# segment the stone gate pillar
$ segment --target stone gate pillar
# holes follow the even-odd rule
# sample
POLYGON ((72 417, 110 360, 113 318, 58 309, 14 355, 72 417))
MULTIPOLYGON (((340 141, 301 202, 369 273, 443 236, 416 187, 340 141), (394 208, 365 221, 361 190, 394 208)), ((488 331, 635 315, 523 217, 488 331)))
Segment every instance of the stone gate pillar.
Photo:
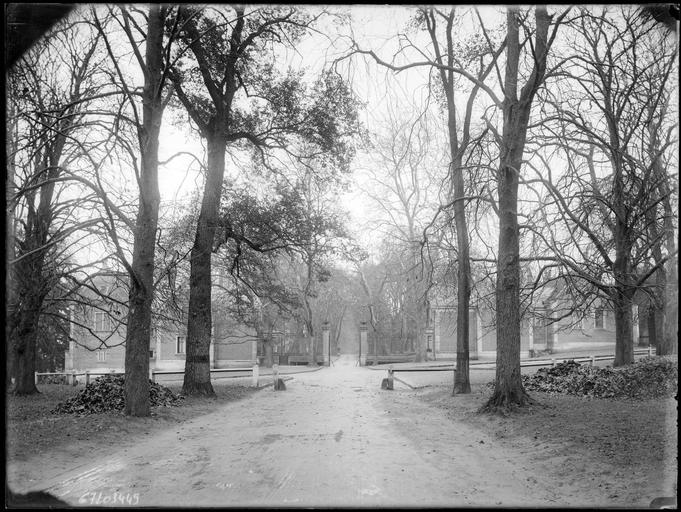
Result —
POLYGON ((359 362, 360 366, 366 366, 366 361, 368 349, 367 332, 367 324, 363 320, 360 324, 360 335, 359 358, 359 362))
POLYGON ((330 366, 330 326, 328 321, 324 321, 322 325, 322 341, 323 361, 325 366, 330 366))

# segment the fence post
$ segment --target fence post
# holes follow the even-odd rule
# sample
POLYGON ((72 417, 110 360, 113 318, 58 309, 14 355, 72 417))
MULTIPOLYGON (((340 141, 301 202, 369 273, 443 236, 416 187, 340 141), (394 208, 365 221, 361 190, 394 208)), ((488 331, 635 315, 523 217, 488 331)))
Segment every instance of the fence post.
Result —
POLYGON ((595 366, 595 357, 593 354, 591 357, 591 366, 595 366))
POLYGON ((274 364, 272 367, 273 382, 274 386, 274 390, 276 390, 277 386, 278 379, 279 379, 278 373, 279 367, 278 369, 278 364, 274 364))
POLYGON ((37 387, 38 384, 38 372, 34 372, 34 382, 37 387))
POLYGON ((253 387, 258 387, 259 373, 259 368, 257 360, 256 361, 253 366, 252 371, 252 383, 253 387))
POLYGON ((393 371, 393 365, 390 365, 388 371, 388 375, 389 389, 393 389, 394 388, 393 371))
POLYGON ((151 367, 149 369, 149 377, 152 382, 155 382, 155 374, 154 369, 155 368, 151 367))
POLYGON ((554 358, 552 358, 551 361, 551 366, 554 367, 555 367, 556 363, 554 358))
POLYGON ((90 373, 88 369, 85 373, 85 385, 87 386, 90 382, 90 373))
POLYGON ((652 345, 649 345, 648 348, 648 355, 649 357, 653 355, 652 351, 653 349, 652 345))

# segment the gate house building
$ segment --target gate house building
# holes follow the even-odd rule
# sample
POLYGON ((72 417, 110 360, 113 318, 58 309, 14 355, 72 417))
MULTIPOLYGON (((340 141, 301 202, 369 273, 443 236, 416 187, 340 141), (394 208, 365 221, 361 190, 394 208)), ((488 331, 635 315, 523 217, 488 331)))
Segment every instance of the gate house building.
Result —
MULTIPOLYGON (((72 319, 69 348, 65 355, 65 371, 124 371, 125 362, 125 344, 128 292, 127 273, 109 273, 95 277, 86 282, 87 290, 82 293, 89 298, 88 305, 73 306, 70 313, 72 319)), ((210 347, 211 368, 222 368, 255 362, 257 344, 254 331, 214 311, 213 318, 213 334, 210 347)), ((186 323, 156 322, 152 328, 150 350, 150 367, 159 370, 183 370, 185 362, 186 338, 186 323)))

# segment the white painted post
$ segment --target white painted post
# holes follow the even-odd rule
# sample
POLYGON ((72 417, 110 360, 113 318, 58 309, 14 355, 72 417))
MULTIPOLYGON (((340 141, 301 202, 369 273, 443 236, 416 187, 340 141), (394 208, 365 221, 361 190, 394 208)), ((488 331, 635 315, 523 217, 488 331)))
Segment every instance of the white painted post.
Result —
POLYGON ((89 384, 90 380, 90 373, 91 372, 87 371, 85 373, 85 385, 87 386, 89 384))
POLYGON ((328 321, 324 321, 322 325, 322 343, 323 361, 325 366, 331 366, 330 341, 330 325, 328 321))
POLYGON ((155 375, 154 368, 150 366, 149 371, 149 379, 153 382, 155 382, 155 375))
POLYGON ((37 387, 38 384, 38 372, 34 372, 34 382, 37 387))
POLYGON ((653 349, 652 345, 649 345, 648 348, 648 356, 652 356, 653 354, 653 349))
POLYGON ((555 359, 553 358, 552 357, 551 362, 552 367, 555 367, 556 363, 555 364, 555 359))
POLYGON ((276 390, 276 388, 279 376, 278 372, 279 372, 278 364, 274 364, 272 367, 272 371, 274 388, 272 389, 276 390))
POLYGON ((259 367, 257 362, 257 360, 253 366, 252 373, 252 383, 253 387, 258 387, 259 373, 259 367))
POLYGON ((591 357, 591 366, 595 366, 595 357, 593 354, 591 357))

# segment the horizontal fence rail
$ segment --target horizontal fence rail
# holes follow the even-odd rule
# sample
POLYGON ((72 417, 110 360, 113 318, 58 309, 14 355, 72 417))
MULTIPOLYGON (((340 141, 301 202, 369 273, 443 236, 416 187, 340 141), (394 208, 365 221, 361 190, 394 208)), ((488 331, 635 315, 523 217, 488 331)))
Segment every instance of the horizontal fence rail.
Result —
MULTIPOLYGON (((66 383, 75 385, 77 377, 84 376, 86 385, 90 383, 90 376, 117 375, 125 375, 125 372, 114 371, 78 371, 56 372, 35 372, 35 383, 37 386, 40 376, 53 376, 62 375, 66 377, 66 383)), ((250 373, 256 388, 259 376, 259 368, 256 363, 251 367, 229 368, 210 369, 211 375, 215 373, 250 373)), ((156 375, 184 375, 184 370, 157 370, 150 367, 149 377, 152 382, 156 382, 156 375)))
MULTIPOLYGON (((608 354, 606 355, 598 355, 558 358, 545 359, 534 361, 521 361, 520 367, 549 366, 553 367, 558 363, 572 360, 579 363, 586 362, 590 362, 593 366, 596 361, 615 360, 615 355, 608 354)), ((392 365, 387 368, 388 373, 388 377, 396 379, 393 374, 399 372, 426 372, 449 371, 456 371, 455 365, 442 365, 426 367, 418 367, 396 368, 392 365)), ((652 346, 645 349, 634 349, 634 355, 646 355, 650 356, 654 355, 655 351, 652 346)), ((479 362, 470 363, 470 366, 489 365, 493 365, 486 368, 477 368, 491 370, 497 369, 494 361, 486 362, 479 362)))

